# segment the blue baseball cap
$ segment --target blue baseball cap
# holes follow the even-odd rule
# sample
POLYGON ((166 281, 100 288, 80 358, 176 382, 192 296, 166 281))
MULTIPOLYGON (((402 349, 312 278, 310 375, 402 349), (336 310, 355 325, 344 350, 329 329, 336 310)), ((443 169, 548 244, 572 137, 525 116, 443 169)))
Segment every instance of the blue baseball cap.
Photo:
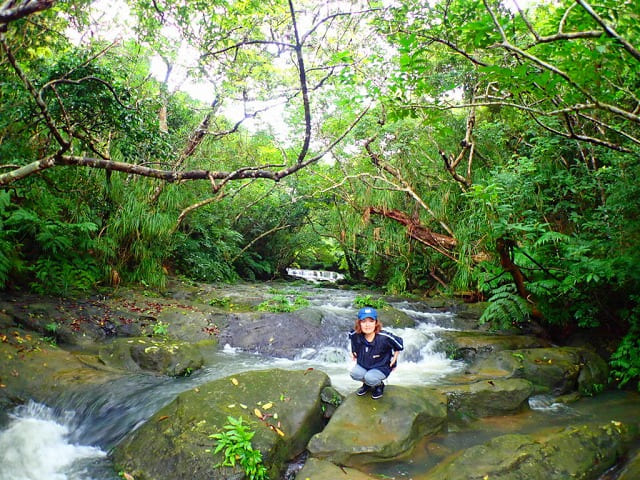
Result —
POLYGON ((358 315, 358 319, 361 320, 365 318, 372 318, 376 320, 377 320, 377 312, 374 308, 370 307, 364 307, 359 310, 358 315))

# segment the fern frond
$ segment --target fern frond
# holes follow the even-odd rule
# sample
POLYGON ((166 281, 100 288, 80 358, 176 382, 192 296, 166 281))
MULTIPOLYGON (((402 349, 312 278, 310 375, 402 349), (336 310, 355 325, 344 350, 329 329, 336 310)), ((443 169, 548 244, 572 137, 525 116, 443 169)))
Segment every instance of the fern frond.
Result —
POLYGON ((530 316, 529 306, 525 300, 513 292, 514 286, 509 284, 497 288, 492 296, 489 300, 489 304, 483 313, 479 320, 480 324, 490 323, 495 329, 507 329, 519 324, 524 323, 530 316))

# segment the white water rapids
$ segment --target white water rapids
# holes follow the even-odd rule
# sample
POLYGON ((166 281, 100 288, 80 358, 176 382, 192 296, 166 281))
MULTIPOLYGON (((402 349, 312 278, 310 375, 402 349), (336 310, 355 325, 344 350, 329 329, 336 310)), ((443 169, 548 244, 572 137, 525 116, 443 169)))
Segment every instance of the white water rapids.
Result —
POLYGON ((0 449, 2 461, 0 465, 0 479, 5 480, 89 480, 94 477, 88 472, 91 464, 106 457, 106 453, 97 447, 74 444, 69 438, 73 423, 71 414, 65 418, 55 415, 52 409, 36 403, 31 402, 16 409, 7 428, 0 433, 0 449))
MULTIPOLYGON (((334 387, 346 395, 360 386, 348 376, 353 363, 350 358, 347 333, 353 324, 357 309, 352 305, 355 293, 329 290, 311 298, 312 306, 322 309, 328 324, 329 341, 320 347, 301 350, 295 359, 274 358, 237 350, 229 347, 223 348, 212 362, 212 367, 205 368, 186 379, 169 379, 150 376, 132 375, 81 398, 66 399, 52 408, 32 402, 17 408, 12 412, 10 422, 0 433, 0 480, 119 480, 106 453, 128 431, 134 428, 181 392, 194 386, 243 371, 273 368, 294 369, 314 368, 328 373, 334 387)), ((416 320, 415 328, 384 328, 404 338, 405 351, 401 353, 398 366, 386 383, 402 385, 418 385, 433 384, 446 375, 455 372, 461 364, 446 358, 444 353, 436 351, 437 333, 452 326, 453 313, 424 313, 417 307, 403 302, 393 306, 416 320)))

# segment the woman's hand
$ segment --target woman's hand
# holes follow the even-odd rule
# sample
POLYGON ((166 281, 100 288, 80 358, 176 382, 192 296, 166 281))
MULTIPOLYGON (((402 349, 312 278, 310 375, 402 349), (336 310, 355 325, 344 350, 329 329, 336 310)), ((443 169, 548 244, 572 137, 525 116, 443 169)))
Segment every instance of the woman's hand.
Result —
POLYGON ((351 353, 352 359, 354 361, 358 360, 357 359, 357 354, 354 352, 351 353))
POLYGON ((400 352, 396 351, 393 356, 390 362, 390 366, 392 370, 396 368, 397 359, 400 352))

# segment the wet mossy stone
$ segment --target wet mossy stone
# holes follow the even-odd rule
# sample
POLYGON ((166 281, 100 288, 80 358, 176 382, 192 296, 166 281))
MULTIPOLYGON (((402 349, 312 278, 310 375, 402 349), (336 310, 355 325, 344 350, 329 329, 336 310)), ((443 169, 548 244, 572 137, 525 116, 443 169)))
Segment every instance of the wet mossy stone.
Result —
POLYGON ((386 306, 379 310, 379 318, 384 327, 399 328, 413 328, 417 322, 406 313, 392 307, 386 306))
POLYGON ((173 376, 180 376, 187 375, 202 367, 204 361, 201 353, 197 346, 185 342, 166 340, 158 340, 146 337, 130 338, 116 339, 100 348, 98 355, 100 361, 106 366, 113 369, 119 369, 131 371, 145 371, 173 376))
POLYGON ((239 348, 245 351, 258 352, 267 355, 285 358, 295 358, 303 348, 310 348, 326 344, 325 329, 321 324, 323 315, 319 311, 309 309, 304 312, 272 313, 256 312, 236 315, 233 322, 222 328, 218 338, 221 345, 228 344, 232 347, 239 348))
POLYGON ((640 479, 640 451, 636 451, 631 457, 629 461, 625 464, 620 473, 617 480, 636 480, 640 479))
POLYGON ((241 472, 230 468, 214 467, 223 459, 222 454, 214 455, 215 441, 210 435, 222 432, 228 417, 242 418, 256 434, 251 441, 254 449, 260 450, 270 478, 279 478, 285 464, 303 452, 310 438, 323 428, 321 391, 331 383, 327 375, 317 370, 295 371, 274 369, 242 373, 210 382, 178 395, 175 400, 160 410, 139 428, 127 436, 113 451, 116 468, 132 475, 138 480, 161 480, 174 479, 207 480, 214 479, 227 480, 244 478, 241 472))
POLYGON ((563 480, 574 478, 585 480, 594 480, 614 464, 621 455, 627 450, 627 446, 632 437, 625 425, 617 421, 603 424, 577 425, 549 432, 543 436, 535 436, 516 434, 505 435, 497 437, 484 444, 472 447, 452 456, 423 476, 418 480, 463 480, 489 478, 493 480, 563 480))
POLYGON ((451 359, 470 361, 485 358, 492 353, 507 350, 514 350, 518 349, 550 347, 551 346, 549 342, 534 336, 526 335, 505 335, 474 331, 445 331, 440 333, 441 342, 441 346, 451 359))
POLYGON ((356 480, 378 480, 380 477, 373 477, 352 468, 339 466, 327 461, 314 458, 309 458, 302 469, 297 473, 296 480, 331 480, 335 479, 356 480))
POLYGON ((608 371, 606 364, 596 353, 584 348, 568 347, 522 349, 497 352, 474 364, 469 370, 470 374, 478 378, 496 377, 515 378, 525 378, 533 383, 537 393, 551 393, 555 395, 560 395, 574 391, 586 391, 597 389, 597 386, 606 384, 608 371))
POLYGON ((528 399, 535 389, 529 380, 514 378, 512 379, 501 379, 487 380, 463 385, 445 386, 438 389, 447 395, 449 416, 474 418, 515 413, 526 408, 528 399))
POLYGON ((75 354, 49 344, 37 334, 17 328, 11 328, 5 332, 11 336, 12 342, 0 342, 0 384, 0 407, 7 408, 32 400, 49 404, 54 399, 58 401, 61 395, 69 395, 106 384, 119 376, 111 372, 88 367, 79 354, 75 354))
POLYGON ((354 394, 349 395, 336 411, 323 431, 312 438, 307 447, 311 455, 340 465, 357 466, 390 459, 410 451, 418 440, 429 434, 441 431, 447 418, 446 396, 434 389, 391 385, 386 387, 382 399, 374 400, 367 395, 360 397, 354 394))

